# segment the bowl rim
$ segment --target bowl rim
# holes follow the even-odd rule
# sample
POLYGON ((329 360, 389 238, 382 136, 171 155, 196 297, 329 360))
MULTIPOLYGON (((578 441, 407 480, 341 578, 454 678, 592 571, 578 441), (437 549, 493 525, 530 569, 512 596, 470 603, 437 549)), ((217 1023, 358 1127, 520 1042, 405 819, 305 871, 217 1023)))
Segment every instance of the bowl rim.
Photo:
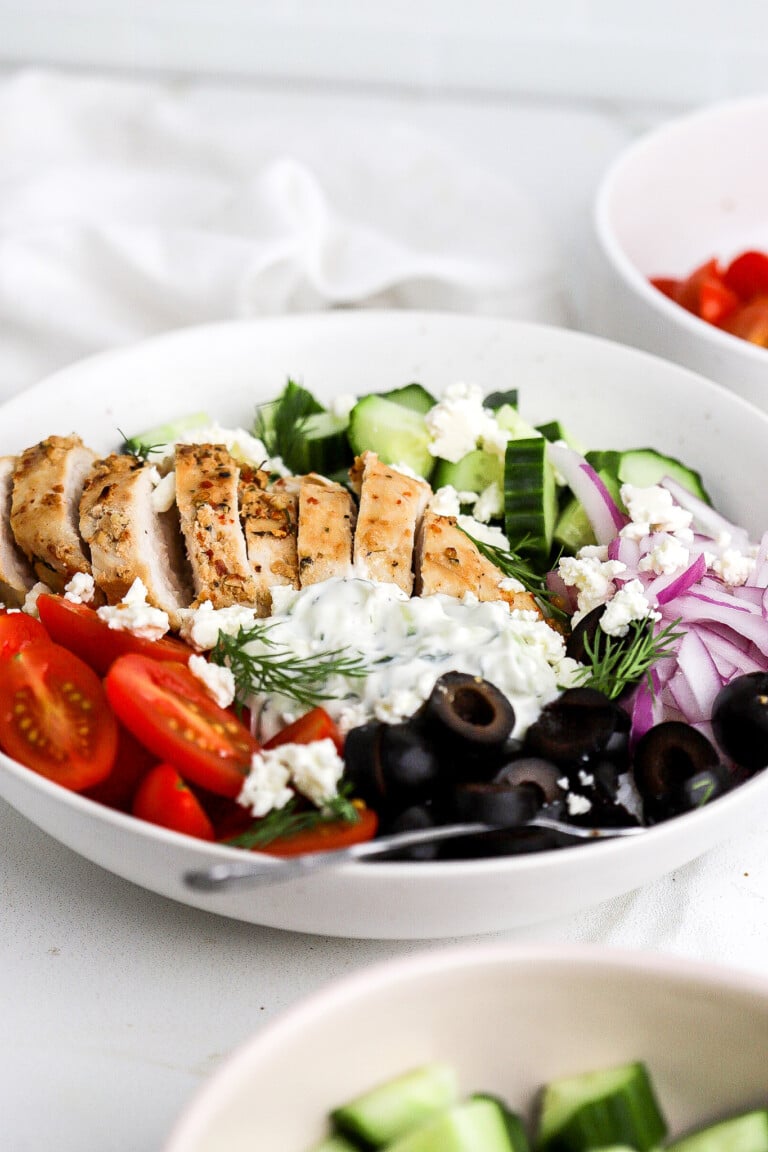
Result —
POLYGON ((220 1067, 197 1089, 172 1127, 161 1152, 194 1152, 196 1134, 215 1118, 244 1080, 252 1080, 260 1065, 269 1060, 273 1050, 289 1043, 309 1025, 330 1017, 341 1007, 360 1002, 384 990, 404 985, 429 975, 503 967, 529 969, 540 972, 542 968, 560 969, 573 973, 636 975, 661 987, 666 985, 694 987, 718 997, 727 994, 763 1002, 768 1012, 768 978, 752 970, 735 968, 675 954, 614 947, 606 948, 594 943, 545 944, 490 941, 453 945, 434 951, 426 951, 377 962, 327 983, 292 1005, 233 1049, 220 1067))
POLYGON ((593 207, 593 228, 603 253, 620 275, 647 305, 694 337, 712 343, 715 349, 744 356, 748 360, 767 368, 766 349, 709 324, 672 301, 652 285, 627 255, 615 232, 610 215, 615 187, 627 166, 644 153, 652 150, 662 140, 685 134, 689 127, 710 120, 728 119, 747 110, 763 109, 768 113, 768 95, 718 101, 673 118, 644 133, 616 156, 605 171, 599 183, 593 207))

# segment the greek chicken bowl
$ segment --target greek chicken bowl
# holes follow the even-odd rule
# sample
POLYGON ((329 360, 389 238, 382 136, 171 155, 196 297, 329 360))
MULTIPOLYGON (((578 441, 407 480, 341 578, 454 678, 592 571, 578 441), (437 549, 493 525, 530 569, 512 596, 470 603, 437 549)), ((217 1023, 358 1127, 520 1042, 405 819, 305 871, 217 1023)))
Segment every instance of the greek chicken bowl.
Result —
POLYGON ((242 921, 309 933, 370 938, 435 938, 498 931, 575 912, 644 885, 735 835, 768 804, 768 511, 753 495, 761 490, 768 417, 706 379, 644 353, 573 332, 482 318, 366 311, 191 328, 83 361, 4 405, 0 443, 0 795, 41 829, 95 863, 156 893, 242 921))

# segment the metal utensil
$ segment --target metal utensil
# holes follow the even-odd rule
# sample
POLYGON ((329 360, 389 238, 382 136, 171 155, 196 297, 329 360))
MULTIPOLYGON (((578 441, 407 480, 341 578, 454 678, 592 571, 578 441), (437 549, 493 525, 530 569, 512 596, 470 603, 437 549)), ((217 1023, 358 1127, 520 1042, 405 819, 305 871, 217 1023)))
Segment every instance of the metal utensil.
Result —
MULTIPOLYGON (((197 892, 216 893, 237 885, 268 885, 281 883, 353 861, 381 857, 402 849, 438 841, 503 830, 504 826, 481 823, 462 823, 392 834, 343 849, 308 853, 285 859, 247 857, 241 861, 215 864, 209 868, 184 872, 182 879, 187 887, 197 892)), ((537 817, 515 828, 543 828, 579 840, 598 840, 640 835, 647 830, 641 827, 593 828, 581 827, 545 817, 537 817)))

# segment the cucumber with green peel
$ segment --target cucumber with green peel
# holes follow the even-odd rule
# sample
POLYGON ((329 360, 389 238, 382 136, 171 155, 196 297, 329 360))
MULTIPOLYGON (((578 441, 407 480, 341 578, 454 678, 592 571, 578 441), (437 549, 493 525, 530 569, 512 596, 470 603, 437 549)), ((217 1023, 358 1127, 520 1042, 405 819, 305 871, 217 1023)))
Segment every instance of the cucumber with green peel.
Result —
POLYGON ((494 391, 483 398, 483 406, 495 411, 507 405, 515 410, 518 406, 518 389, 511 389, 504 391, 494 391))
POLYGON ((352 464, 352 455, 347 437, 348 418, 337 416, 328 411, 321 411, 307 416, 302 422, 301 433, 294 442, 286 465, 296 474, 315 472, 325 476, 339 471, 352 464))
POLYGON ((331 1135, 312 1147, 308 1152, 359 1152, 360 1146, 339 1135, 331 1135))
POLYGON ((508 1136, 504 1113, 495 1101, 489 1098, 474 1098, 443 1111, 387 1146, 387 1152, 516 1152, 508 1136))
POLYGON ((530 1145, 527 1133, 521 1117, 510 1109, 505 1101, 499 1097, 484 1093, 474 1093, 471 1098, 489 1100, 496 1104, 500 1111, 504 1120, 510 1144, 514 1152, 530 1152, 530 1145))
POLYGON ((152 449, 175 443, 179 438, 192 431, 210 426, 212 422, 208 414, 203 412, 196 412, 173 421, 157 426, 125 439, 122 448, 122 452, 143 456, 148 455, 152 449))
POLYGON ((585 1152, 616 1145, 626 1145, 641 1152, 657 1147, 666 1135, 667 1126, 658 1104, 646 1066, 639 1061, 621 1066, 558 1079, 546 1084, 542 1097, 538 1133, 536 1143, 537 1152, 585 1152))
POLYGON ((337 1132, 347 1138, 361 1142, 368 1148, 381 1148, 389 1145, 411 1130, 453 1106, 458 1098, 458 1085, 456 1072, 450 1064, 434 1062, 419 1067, 381 1084, 334 1110, 331 1114, 331 1120, 337 1132))
POLYGON ((412 383, 403 387, 380 394, 386 399, 417 412, 425 414, 438 403, 437 399, 421 385, 417 383, 412 383))
POLYGON ((554 443, 559 442, 564 442, 575 451, 583 455, 585 450, 583 445, 576 441, 570 433, 565 428, 559 420, 554 420, 542 424, 536 425, 535 429, 549 441, 554 443))
POLYGON ((609 472, 622 484, 626 483, 638 487, 650 487, 658 484, 667 476, 679 483, 695 496, 711 505, 711 500, 704 486, 700 473, 686 465, 678 459, 649 448, 638 448, 624 451, 609 450, 587 452, 585 458, 596 470, 609 472))
POLYGON ((375 394, 370 394, 359 400, 350 413, 347 435, 352 452, 357 456, 366 450, 375 451, 384 463, 393 464, 404 463, 419 475, 428 479, 434 469, 435 459, 429 450, 430 435, 426 425, 424 414, 375 394))
POLYGON ((667 1145, 666 1152, 768 1152, 768 1109, 758 1109, 727 1119, 691 1133, 667 1145))
POLYGON ((547 457, 546 447, 547 442, 541 435, 530 439, 514 439, 508 442, 506 450, 504 476, 504 529, 512 549, 543 557, 548 556, 551 549, 558 509, 554 470, 547 457))
POLYGON ((496 454, 480 449, 475 449, 455 463, 443 460, 437 461, 432 478, 432 485, 436 489, 450 484, 459 491, 481 493, 494 482, 502 489, 504 478, 504 460, 496 454))
POLYGON ((527 439, 540 436, 535 427, 521 417, 517 409, 508 404, 504 404, 496 410, 494 414, 497 422, 502 429, 510 434, 513 439, 527 439))

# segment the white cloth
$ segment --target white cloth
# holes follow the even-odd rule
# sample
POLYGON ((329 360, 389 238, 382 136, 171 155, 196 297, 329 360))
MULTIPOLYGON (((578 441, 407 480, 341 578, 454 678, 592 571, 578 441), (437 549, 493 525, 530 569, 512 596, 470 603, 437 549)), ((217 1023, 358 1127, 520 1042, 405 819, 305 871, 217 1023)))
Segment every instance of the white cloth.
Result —
POLYGON ((0 399, 78 357, 166 329, 222 319, 343 306, 411 307, 486 312, 558 324, 564 320, 558 258, 549 228, 527 194, 408 125, 406 116, 345 109, 320 97, 294 106, 266 93, 207 85, 178 86, 31 71, 14 74, 0 84, 0 399))

